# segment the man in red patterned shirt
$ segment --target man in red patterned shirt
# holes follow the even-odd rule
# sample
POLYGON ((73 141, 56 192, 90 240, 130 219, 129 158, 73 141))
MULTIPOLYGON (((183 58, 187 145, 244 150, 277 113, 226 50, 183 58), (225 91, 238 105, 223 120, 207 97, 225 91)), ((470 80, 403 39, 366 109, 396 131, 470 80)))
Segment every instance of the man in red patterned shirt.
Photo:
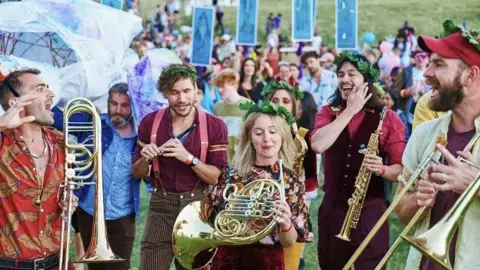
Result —
MULTIPOLYGON (((56 269, 58 265, 58 255, 61 231, 62 214, 65 209, 65 204, 59 201, 59 187, 64 178, 65 147, 63 134, 48 127, 53 124, 53 114, 51 110, 54 94, 40 77, 40 71, 33 69, 21 69, 0 78, 0 104, 6 112, 0 119, 0 206, 0 269, 56 269)), ((74 209, 78 199, 74 198, 74 209)))

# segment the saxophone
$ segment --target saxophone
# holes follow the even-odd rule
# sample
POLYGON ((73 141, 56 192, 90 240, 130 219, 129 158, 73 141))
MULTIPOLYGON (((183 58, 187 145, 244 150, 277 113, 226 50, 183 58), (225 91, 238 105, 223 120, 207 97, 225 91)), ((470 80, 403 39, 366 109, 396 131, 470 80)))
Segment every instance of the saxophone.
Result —
POLYGON ((303 169, 303 162, 308 148, 307 144, 305 140, 299 133, 299 131, 296 123, 292 123, 292 129, 295 135, 294 141, 297 148, 297 153, 294 165, 293 166, 293 170, 295 174, 299 177, 302 175, 303 169))
MULTIPOLYGON (((362 209, 369 185, 370 180, 373 173, 364 166, 365 158, 363 159, 362 165, 356 178, 355 185, 354 184, 355 189, 351 197, 348 201, 349 207, 340 232, 336 237, 337 237, 345 241, 350 241, 351 230, 356 228, 357 224, 359 220, 362 209)), ((380 117, 380 121, 378 126, 376 130, 370 137, 365 156, 368 154, 378 154, 379 137, 380 137, 384 119, 387 109, 388 108, 384 107, 381 113, 380 117)))

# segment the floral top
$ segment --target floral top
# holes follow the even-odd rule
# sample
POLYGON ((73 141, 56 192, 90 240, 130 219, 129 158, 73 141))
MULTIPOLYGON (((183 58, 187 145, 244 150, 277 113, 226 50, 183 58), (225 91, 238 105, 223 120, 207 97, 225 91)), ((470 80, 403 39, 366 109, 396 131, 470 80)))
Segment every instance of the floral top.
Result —
MULTIPOLYGON (((230 166, 226 166, 222 171, 219 177, 219 181, 210 194, 205 198, 204 207, 205 213, 210 221, 214 221, 217 213, 225 209, 227 202, 223 199, 223 194, 226 184, 231 184, 236 183, 239 188, 259 179, 279 179, 279 166, 276 164, 272 166, 253 166, 247 178, 240 177, 237 172, 233 170, 230 166)), ((294 175, 293 171, 284 167, 283 170, 283 175, 285 190, 286 201, 290 207, 292 215, 292 223, 298 234, 297 242, 313 242, 313 233, 309 231, 308 221, 309 215, 309 211, 304 201, 305 188, 303 182, 299 181, 296 175, 294 175)), ((275 229, 272 234, 259 241, 258 243, 268 245, 281 246, 278 232, 275 229)), ((260 231, 270 222, 264 222, 264 224, 259 224, 257 220, 252 228, 256 228, 255 233, 260 231)))

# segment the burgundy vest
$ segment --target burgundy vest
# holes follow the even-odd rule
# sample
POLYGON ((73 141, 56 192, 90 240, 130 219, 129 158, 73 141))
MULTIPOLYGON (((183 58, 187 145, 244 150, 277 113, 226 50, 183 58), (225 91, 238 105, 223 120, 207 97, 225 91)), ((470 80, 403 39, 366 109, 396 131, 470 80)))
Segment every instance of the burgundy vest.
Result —
MULTIPOLYGON (((359 150, 367 147, 371 135, 377 129, 380 119, 380 112, 376 110, 374 113, 367 113, 355 134, 350 140, 348 126, 343 130, 338 138, 332 146, 323 154, 324 170, 324 190, 325 194, 335 201, 347 203, 347 201, 351 196, 354 190, 354 185, 365 155, 359 152, 359 150)), ((365 203, 373 199, 384 199, 384 185, 382 177, 372 174, 369 185, 366 198, 365 203)), ((385 160, 385 154, 379 146, 379 155, 385 160)))

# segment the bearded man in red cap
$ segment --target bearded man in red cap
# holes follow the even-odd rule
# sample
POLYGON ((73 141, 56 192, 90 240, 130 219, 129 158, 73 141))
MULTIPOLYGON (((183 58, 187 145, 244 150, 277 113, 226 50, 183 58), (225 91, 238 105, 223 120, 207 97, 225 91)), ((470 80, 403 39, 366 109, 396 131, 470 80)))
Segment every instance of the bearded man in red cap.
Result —
MULTIPOLYGON (((437 147, 438 151, 436 158, 440 163, 429 166, 427 172, 416 186, 415 191, 410 192, 402 198, 396 210, 397 215, 403 223, 407 224, 421 207, 426 206, 428 210, 424 220, 420 222, 416 234, 429 230, 442 218, 475 179, 479 171, 477 166, 480 162, 480 143, 475 143, 471 149, 465 149, 466 145, 480 132, 480 45, 478 41, 478 33, 455 26, 449 19, 443 24, 444 32, 440 39, 423 36, 418 37, 418 44, 423 51, 431 52, 431 64, 424 73, 426 83, 432 86, 432 94, 429 106, 432 110, 447 112, 444 116, 422 124, 415 129, 406 147, 402 161, 404 169, 398 180, 404 183, 427 156, 437 147), (445 147, 437 143, 439 140, 447 143, 445 147), (463 161, 458 161, 457 156, 464 157, 463 161)), ((454 234, 447 256, 453 269, 479 269, 480 237, 478 230, 480 226, 480 196, 478 195, 466 212, 464 219, 454 234)), ((406 269, 420 269, 425 270, 444 269, 433 260, 424 256, 412 247, 409 254, 406 269)), ((431 244, 435 239, 427 239, 427 245, 431 244)), ((399 189, 403 188, 403 184, 399 184, 399 189)))

